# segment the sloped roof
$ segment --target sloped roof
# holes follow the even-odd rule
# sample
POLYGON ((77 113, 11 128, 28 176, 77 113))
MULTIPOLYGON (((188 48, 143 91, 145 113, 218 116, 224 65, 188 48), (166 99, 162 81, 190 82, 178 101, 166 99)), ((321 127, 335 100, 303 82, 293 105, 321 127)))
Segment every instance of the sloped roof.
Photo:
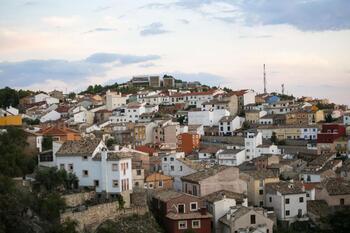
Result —
POLYGON ((198 182, 207 178, 215 175, 225 170, 226 169, 231 168, 227 166, 212 166, 214 167, 207 168, 186 176, 181 177, 181 180, 193 182, 198 182))
POLYGON ((150 175, 146 177, 145 181, 148 182, 154 182, 161 181, 170 180, 174 179, 170 176, 168 176, 163 174, 157 173, 154 173, 150 174, 150 175))
POLYGON ((76 156, 80 155, 82 156, 86 155, 91 156, 101 141, 100 139, 81 139, 83 140, 71 141, 65 141, 56 154, 58 156, 76 156))
POLYGON ((291 194, 297 194, 304 193, 303 186, 301 182, 289 182, 281 181, 277 183, 270 183, 266 184, 266 185, 267 190, 272 190, 277 191, 284 195, 291 194))
POLYGON ((223 190, 218 191, 214 192, 202 197, 202 199, 206 200, 207 201, 212 203, 223 199, 226 198, 234 199, 239 203, 243 203, 243 202, 246 197, 246 195, 240 193, 236 193, 231 191, 223 190))

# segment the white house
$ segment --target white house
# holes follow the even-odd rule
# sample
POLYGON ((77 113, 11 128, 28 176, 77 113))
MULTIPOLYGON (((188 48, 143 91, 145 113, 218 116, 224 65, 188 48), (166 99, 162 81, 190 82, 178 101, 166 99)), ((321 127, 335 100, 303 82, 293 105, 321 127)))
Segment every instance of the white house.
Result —
POLYGON ((73 119, 74 117, 74 122, 77 123, 82 123, 93 124, 94 118, 94 113, 90 111, 86 110, 85 111, 81 111, 77 113, 75 113, 73 119))
POLYGON ((245 162, 245 150, 243 149, 226 149, 222 150, 219 150, 217 154, 217 160, 219 165, 233 166, 237 166, 245 162))
POLYGON ((260 145, 256 147, 256 157, 259 157, 264 154, 270 154, 268 155, 275 154, 281 154, 281 149, 279 149, 277 145, 260 145))
POLYGON ((68 141, 64 142, 55 154, 56 160, 56 166, 60 169, 64 169, 68 172, 74 173, 79 178, 79 186, 84 187, 95 187, 97 192, 105 192, 108 194, 113 195, 119 193, 132 191, 132 169, 131 154, 126 152, 118 151, 108 151, 103 142, 97 139, 84 139, 86 140, 74 141, 68 141))
POLYGON ((281 181, 277 183, 270 183, 266 184, 265 191, 266 189, 265 203, 267 207, 273 207, 277 217, 280 220, 284 220, 288 221, 293 222, 300 218, 304 217, 307 213, 306 193, 303 185, 299 182, 289 182, 281 181))
POLYGON ((109 89, 106 93, 106 106, 108 111, 111 111, 115 109, 124 105, 126 105, 127 97, 121 95, 123 94, 116 92, 111 92, 109 89))
POLYGON ((223 216, 228 212, 230 208, 238 205, 245 206, 247 207, 248 205, 247 197, 243 194, 236 193, 229 191, 225 190, 221 190, 221 191, 214 192, 210 194, 203 197, 201 198, 204 200, 207 207, 209 214, 210 212, 213 216, 214 230, 215 233, 219 233, 220 232, 218 223, 219 219, 223 216))
POLYGON ((184 176, 197 172, 192 163, 192 162, 185 158, 185 154, 183 152, 179 152, 162 157, 161 162, 162 172, 163 170, 164 175, 166 175, 174 177, 174 180, 173 185, 175 190, 178 191, 182 191, 182 184, 181 177, 184 176))
POLYGON ((257 157, 260 156, 258 152, 257 151, 257 147, 261 145, 262 145, 262 133, 253 131, 247 131, 244 139, 246 155, 246 160, 248 161, 257 157))
POLYGON ((343 117, 343 124, 346 125, 350 125, 350 113, 345 113, 343 117))
POLYGON ((11 106, 10 106, 6 108, 6 111, 12 115, 16 116, 17 115, 19 114, 19 110, 18 109, 11 106))
POLYGON ((40 122, 44 123, 45 122, 51 121, 55 121, 61 118, 61 114, 54 110, 51 111, 45 114, 40 118, 40 122))
POLYGON ((234 116, 230 115, 232 116, 225 116, 220 119, 219 124, 219 133, 221 136, 225 136, 232 135, 234 131, 241 128, 241 121, 239 116, 234 116))
POLYGON ((306 140, 317 140, 318 128, 316 127, 309 126, 305 127, 301 127, 300 130, 300 138, 306 140))
POLYGON ((209 126, 218 125, 221 118, 225 116, 229 116, 231 114, 225 109, 219 109, 221 110, 205 111, 189 111, 188 114, 188 124, 191 125, 198 125, 209 126))
POLYGON ((59 99, 52 97, 44 93, 40 93, 34 96, 34 103, 41 102, 45 101, 48 105, 54 104, 58 104, 59 103, 59 99))

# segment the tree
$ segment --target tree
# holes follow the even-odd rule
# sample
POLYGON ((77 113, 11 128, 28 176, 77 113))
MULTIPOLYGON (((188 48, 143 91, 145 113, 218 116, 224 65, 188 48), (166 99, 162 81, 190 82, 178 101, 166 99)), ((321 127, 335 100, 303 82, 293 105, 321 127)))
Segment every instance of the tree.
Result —
POLYGON ((115 144, 117 144, 117 142, 114 138, 110 138, 106 141, 106 145, 109 149, 110 148, 115 144))
POLYGON ((245 121, 244 120, 242 127, 243 130, 247 130, 250 129, 251 126, 250 126, 249 122, 245 121))
POLYGON ((328 123, 330 123, 334 121, 334 120, 331 114, 327 114, 325 118, 325 121, 328 123))
POLYGON ((272 132, 272 135, 270 139, 273 144, 277 145, 278 144, 278 140, 275 132, 272 132))
POLYGON ((26 139, 26 135, 22 129, 14 127, 6 127, 6 133, 0 133, 0 174, 12 177, 18 176, 22 176, 33 171, 36 161, 31 157, 24 154, 24 149, 27 145, 26 139))
POLYGON ((60 224, 56 224, 50 229, 49 233, 78 233, 77 226, 78 228, 78 222, 69 218, 67 219, 66 219, 64 223, 60 224))
POLYGON ((118 196, 117 194, 117 198, 119 209, 124 209, 125 203, 123 196, 119 194, 118 196))
POLYGON ((43 195, 38 198, 37 203, 37 211, 42 218, 52 222, 54 222, 58 220, 60 216, 60 211, 64 209, 65 207, 65 202, 58 193, 48 193, 50 194, 43 195))
POLYGON ((42 148, 44 151, 47 150, 52 150, 52 146, 53 140, 51 136, 47 136, 43 138, 42 144, 42 148))
POLYGON ((330 229, 325 232, 330 233, 334 232, 341 233, 346 233, 350 232, 350 209, 341 209, 343 210, 339 210, 332 214, 331 214, 324 219, 321 220, 326 223, 329 227, 330 229))
POLYGON ((74 98, 75 100, 76 94, 75 92, 71 92, 68 94, 68 98, 73 100, 74 98))
POLYGON ((71 173, 67 173, 65 169, 59 169, 59 170, 55 167, 51 167, 53 168, 38 168, 35 172, 35 180, 38 182, 39 186, 44 187, 46 191, 54 191, 63 186, 66 190, 70 190, 74 188, 77 184, 79 180, 78 179, 76 175, 71 173))

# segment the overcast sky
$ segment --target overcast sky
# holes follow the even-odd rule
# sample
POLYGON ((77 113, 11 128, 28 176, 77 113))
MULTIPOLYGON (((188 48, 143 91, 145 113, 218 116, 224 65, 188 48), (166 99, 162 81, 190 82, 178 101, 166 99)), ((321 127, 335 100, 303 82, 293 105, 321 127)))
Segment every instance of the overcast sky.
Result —
POLYGON ((263 90, 262 66, 266 62, 267 70, 267 91, 280 91, 283 82, 287 93, 302 96, 326 97, 336 102, 350 104, 350 0, 342 0, 184 0, 180 1, 104 0, 0 0, 0 87, 6 86, 46 90, 57 89, 65 91, 81 90, 92 84, 101 84, 126 81, 135 75, 168 73, 185 80, 196 80, 212 85, 226 86, 235 89, 252 88, 259 92, 263 90))

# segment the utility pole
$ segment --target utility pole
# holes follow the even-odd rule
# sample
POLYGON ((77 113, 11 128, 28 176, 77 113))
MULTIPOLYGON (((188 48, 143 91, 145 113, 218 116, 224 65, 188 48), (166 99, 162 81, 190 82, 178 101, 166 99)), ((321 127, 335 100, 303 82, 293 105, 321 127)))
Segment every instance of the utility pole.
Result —
POLYGON ((263 64, 263 70, 264 84, 264 93, 266 94, 267 93, 266 86, 266 71, 265 64, 263 64))
POLYGON ((285 89, 285 88, 284 84, 281 84, 282 91, 282 95, 284 95, 285 89))

